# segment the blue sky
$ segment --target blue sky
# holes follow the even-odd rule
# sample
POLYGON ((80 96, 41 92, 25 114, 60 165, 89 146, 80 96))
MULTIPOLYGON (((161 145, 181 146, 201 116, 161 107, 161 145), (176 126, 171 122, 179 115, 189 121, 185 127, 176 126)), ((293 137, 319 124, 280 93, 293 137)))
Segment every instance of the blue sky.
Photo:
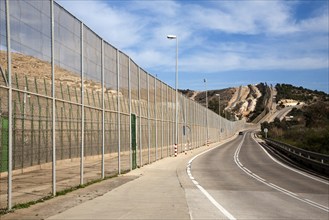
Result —
POLYGON ((179 89, 205 90, 204 77, 208 82, 208 89, 219 89, 263 82, 270 84, 287 83, 312 89, 329 92, 328 54, 329 48, 328 0, 275 1, 271 0, 240 1, 218 0, 182 0, 178 1, 164 0, 141 0, 137 1, 129 0, 58 0, 57 2, 83 22, 109 43, 124 52, 140 66, 149 73, 156 76, 161 80, 171 86, 175 87, 175 72, 176 44, 174 40, 169 40, 165 37, 170 34, 178 36, 179 56, 179 89))

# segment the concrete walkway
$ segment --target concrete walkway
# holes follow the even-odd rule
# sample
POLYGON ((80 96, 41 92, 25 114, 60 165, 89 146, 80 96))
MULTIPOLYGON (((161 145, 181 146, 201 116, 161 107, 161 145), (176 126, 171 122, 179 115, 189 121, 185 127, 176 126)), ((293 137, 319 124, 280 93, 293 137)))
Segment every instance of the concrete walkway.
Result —
POLYGON ((140 176, 140 177, 121 186, 109 192, 102 196, 84 203, 52 217, 48 219, 190 219, 188 206, 185 197, 185 191, 181 186, 176 172, 177 166, 191 156, 192 154, 187 155, 181 154, 177 158, 173 157, 167 158, 133 171, 125 175, 130 176, 140 176))

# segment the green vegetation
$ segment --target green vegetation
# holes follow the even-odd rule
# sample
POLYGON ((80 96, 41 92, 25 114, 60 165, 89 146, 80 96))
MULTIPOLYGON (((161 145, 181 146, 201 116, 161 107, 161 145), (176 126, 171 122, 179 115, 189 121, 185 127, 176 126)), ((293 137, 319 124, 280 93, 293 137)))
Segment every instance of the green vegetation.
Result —
POLYGON ((295 108, 290 112, 289 116, 290 116, 289 120, 285 120, 281 121, 277 118, 271 123, 265 122, 261 124, 261 129, 268 128, 268 137, 307 150, 323 154, 329 154, 329 102, 319 101, 315 103, 304 107, 300 109, 295 108))
POLYGON ((194 91, 189 89, 183 90, 185 89, 178 89, 178 93, 179 92, 188 97, 190 97, 191 93, 192 95, 194 91))
POLYGON ((275 87, 277 91, 276 101, 277 100, 278 101, 282 99, 292 99, 308 103, 320 100, 322 101, 329 100, 329 95, 323 92, 310 90, 302 87, 296 87, 292 85, 288 84, 277 84, 275 87))

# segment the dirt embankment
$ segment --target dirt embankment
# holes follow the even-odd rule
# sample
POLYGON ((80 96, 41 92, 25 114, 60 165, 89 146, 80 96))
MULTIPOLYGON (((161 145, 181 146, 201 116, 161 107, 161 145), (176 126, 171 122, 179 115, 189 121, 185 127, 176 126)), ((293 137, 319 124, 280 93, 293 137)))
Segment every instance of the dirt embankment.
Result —
POLYGON ((250 85, 246 86, 241 86, 238 88, 236 88, 236 91, 229 102, 228 103, 227 110, 233 112, 231 113, 235 114, 236 118, 246 117, 255 109, 257 101, 261 94, 257 87, 253 85, 250 85))
MULTIPOLYGON (((27 91, 51 95, 51 82, 52 78, 51 69, 51 63, 46 61, 41 60, 32 56, 25 55, 18 53, 11 53, 12 61, 12 82, 14 87, 24 90, 26 88, 27 91), (35 88, 36 82, 40 88, 35 88), (38 91, 33 90, 38 89, 38 91)), ((56 65, 55 66, 55 84, 58 89, 70 87, 72 89, 77 89, 81 90, 81 74, 73 71, 69 71, 56 65)), ((101 92, 102 87, 101 83, 94 80, 90 80, 85 76, 84 85, 84 89, 92 91, 101 92)), ((0 51, 0 64, 3 70, 7 69, 7 55, 5 51, 0 51)), ((118 91, 107 88, 106 91, 112 94, 118 91)), ((0 82, 3 83, 5 81, 1 73, 0 82)))

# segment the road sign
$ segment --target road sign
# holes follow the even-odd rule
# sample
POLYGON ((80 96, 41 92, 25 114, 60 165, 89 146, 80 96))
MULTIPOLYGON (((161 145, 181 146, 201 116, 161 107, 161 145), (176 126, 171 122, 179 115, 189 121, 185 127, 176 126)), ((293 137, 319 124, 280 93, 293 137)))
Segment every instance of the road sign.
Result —
POLYGON ((267 128, 264 128, 265 138, 267 138, 267 134, 268 130, 267 128))

